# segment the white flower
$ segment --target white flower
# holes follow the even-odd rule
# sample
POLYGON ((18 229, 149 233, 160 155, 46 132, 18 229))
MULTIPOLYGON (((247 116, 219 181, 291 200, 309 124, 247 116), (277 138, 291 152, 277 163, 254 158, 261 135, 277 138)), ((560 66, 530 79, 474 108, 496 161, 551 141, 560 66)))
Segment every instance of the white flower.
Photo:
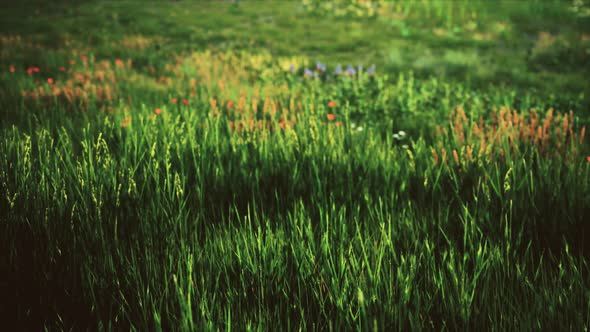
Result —
POLYGON ((357 129, 357 131, 360 131, 358 132, 363 131, 363 127, 361 126, 360 125, 357 129))
POLYGON ((355 129, 356 125, 354 122, 352 123, 351 124, 351 128, 354 129, 355 129))
POLYGON ((400 138, 398 134, 394 134, 393 137, 394 139, 399 140, 400 138))
POLYGON ((397 135, 401 138, 399 139, 403 139, 406 135, 405 131, 401 130, 400 130, 397 135))

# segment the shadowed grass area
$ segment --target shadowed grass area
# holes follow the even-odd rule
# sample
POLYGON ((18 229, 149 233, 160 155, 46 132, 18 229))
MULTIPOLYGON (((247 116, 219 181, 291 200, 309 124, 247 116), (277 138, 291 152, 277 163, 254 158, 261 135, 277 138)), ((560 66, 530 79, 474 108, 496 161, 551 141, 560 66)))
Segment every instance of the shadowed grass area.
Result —
POLYGON ((0 7, 0 295, 0 313, 7 323, 24 329, 73 330, 453 330, 498 329, 587 330, 590 325, 589 231, 590 209, 590 149, 586 135, 588 120, 588 18, 585 5, 562 1, 453 2, 433 0, 382 3, 377 9, 341 8, 338 1, 266 2, 255 1, 159 2, 147 5, 134 2, 33 3, 0 7))

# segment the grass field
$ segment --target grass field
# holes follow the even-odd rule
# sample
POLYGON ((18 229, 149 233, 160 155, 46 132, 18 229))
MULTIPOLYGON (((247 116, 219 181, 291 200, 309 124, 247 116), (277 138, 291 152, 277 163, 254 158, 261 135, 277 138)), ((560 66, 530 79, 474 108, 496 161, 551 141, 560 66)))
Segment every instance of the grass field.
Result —
POLYGON ((587 331, 590 327, 590 148, 586 130, 590 122, 590 3, 586 1, 372 1, 333 0, 329 1, 251 1, 71 2, 0 5, 0 313, 3 325, 21 330, 197 330, 560 330, 587 331))

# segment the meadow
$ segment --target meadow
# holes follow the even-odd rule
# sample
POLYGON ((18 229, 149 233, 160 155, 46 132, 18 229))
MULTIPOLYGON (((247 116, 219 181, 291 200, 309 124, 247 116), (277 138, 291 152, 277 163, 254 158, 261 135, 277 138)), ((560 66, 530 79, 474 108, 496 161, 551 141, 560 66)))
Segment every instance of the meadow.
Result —
POLYGON ((561 330, 588 331, 590 326, 590 147, 586 131, 590 122, 590 4, 586 1, 545 0, 507 1, 375 1, 352 0, 252 1, 80 2, 0 4, 0 317, 3 325, 18 330, 126 330, 149 331, 312 330, 561 330))

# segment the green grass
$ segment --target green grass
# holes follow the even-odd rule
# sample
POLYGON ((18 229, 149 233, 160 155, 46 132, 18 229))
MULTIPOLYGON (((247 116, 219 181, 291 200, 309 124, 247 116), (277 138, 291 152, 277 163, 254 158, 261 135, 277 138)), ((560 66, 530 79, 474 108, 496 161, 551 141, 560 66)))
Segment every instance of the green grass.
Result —
POLYGON ((0 313, 7 325, 34 330, 463 330, 588 330, 590 324, 589 225, 590 215, 590 148, 582 133, 588 122, 587 41, 583 41, 588 18, 571 11, 569 1, 489 2, 399 2, 389 11, 371 19, 305 11, 300 2, 242 2, 236 4, 217 2, 159 2, 145 7, 133 2, 46 6, 35 2, 26 7, 0 7, 0 206, 0 313), (314 68, 316 59, 326 63, 331 74, 336 64, 377 64, 376 75, 304 77, 304 67, 314 68), (41 67, 38 73, 26 73, 33 66, 41 67))

